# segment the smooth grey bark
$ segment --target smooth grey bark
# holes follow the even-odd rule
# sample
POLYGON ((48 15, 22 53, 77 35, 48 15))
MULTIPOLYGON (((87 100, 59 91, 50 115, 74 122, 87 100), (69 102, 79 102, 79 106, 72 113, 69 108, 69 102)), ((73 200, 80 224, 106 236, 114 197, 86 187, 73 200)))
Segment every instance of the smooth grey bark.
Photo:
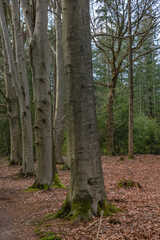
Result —
MULTIPOLYGON (((28 107, 27 103, 23 101, 24 97, 24 95, 27 95, 27 92, 25 92, 25 87, 19 80, 19 76, 15 62, 11 44, 7 27, 4 13, 2 0, 0 0, 0 22, 2 30, 2 32, 5 44, 6 51, 8 59, 9 67, 9 71, 11 75, 12 82, 16 92, 16 94, 18 98, 20 106, 20 111, 22 123, 22 138, 23 140, 23 135, 28 141, 28 125, 27 127, 28 122, 25 121, 25 116, 28 113, 24 110, 28 111, 28 107), (23 120, 26 122, 24 123, 25 127, 23 127, 23 120)), ((29 139, 28 144, 25 140, 26 146, 25 144, 24 149, 22 146, 22 174, 28 175, 33 174, 33 149, 31 145, 32 145, 32 139, 33 138, 29 139)), ((16 38, 15 41, 17 40, 16 38)))
POLYGON ((34 125, 35 133, 35 150, 37 166, 36 176, 36 180, 35 185, 38 186, 42 185, 42 186, 46 185, 50 186, 52 183, 52 178, 54 174, 52 167, 52 133, 51 110, 51 99, 50 92, 51 94, 50 83, 51 55, 50 47, 48 42, 47 35, 48 11, 48 1, 39 0, 33 1, 32 12, 31 12, 27 1, 21 1, 23 10, 25 17, 28 30, 29 34, 30 52, 30 59, 31 63, 32 73, 34 92, 35 116, 35 127, 34 125), (31 21, 34 20, 34 22, 31 21))
POLYGON ((54 138, 55 150, 56 162, 59 163, 64 163, 64 161, 62 155, 63 136, 64 130, 64 67, 63 60, 62 41, 62 31, 61 12, 61 1, 57 0, 56 2, 55 17, 55 22, 56 42, 56 85, 55 83, 56 88, 55 95, 56 95, 55 102, 54 116, 54 120, 53 124, 54 128, 53 134, 54 138))
MULTIPOLYGON (((20 164, 22 158, 21 151, 21 138, 19 122, 18 105, 18 100, 16 95, 15 90, 13 86, 12 81, 9 75, 9 69, 7 55, 5 52, 5 47, 3 43, 2 45, 3 49, 4 65, 4 76, 6 92, 7 106, 7 114, 9 118, 10 139, 10 164, 12 165, 16 164, 20 164)), ((2 41, 4 40, 1 37, 2 41)))
POLYGON ((92 75, 91 48, 90 35, 89 0, 71 0, 62 0, 63 26, 63 36, 64 58, 65 81, 66 85, 66 98, 67 116, 69 119, 67 128, 68 127, 69 142, 71 149, 71 176, 68 196, 65 203, 60 211, 57 212, 57 216, 62 217, 66 216, 71 218, 73 220, 86 220, 92 217, 92 215, 98 215, 105 204, 109 210, 109 202, 108 202, 104 186, 103 174, 101 160, 99 143, 96 116, 94 96, 94 85, 92 75))
POLYGON ((29 89, 29 85, 25 60, 24 52, 23 35, 20 27, 19 10, 18 2, 17 0, 13 0, 12 3, 12 20, 14 31, 15 44, 16 62, 19 80, 22 93, 21 95, 20 104, 20 114, 21 118, 22 134, 22 160, 23 158, 22 165, 22 173, 24 174, 29 173, 33 173, 34 169, 33 160, 33 145, 32 128, 31 113, 30 102, 29 89))

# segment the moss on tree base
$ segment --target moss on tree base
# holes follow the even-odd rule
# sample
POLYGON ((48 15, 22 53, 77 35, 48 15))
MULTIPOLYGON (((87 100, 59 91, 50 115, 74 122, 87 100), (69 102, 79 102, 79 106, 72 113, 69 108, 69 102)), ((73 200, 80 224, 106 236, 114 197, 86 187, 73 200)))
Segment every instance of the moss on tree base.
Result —
POLYGON ((58 174, 55 174, 52 180, 53 185, 52 183, 51 185, 45 184, 41 184, 35 181, 33 185, 26 190, 24 191, 27 192, 34 192, 40 190, 48 190, 52 188, 66 188, 61 182, 58 176, 58 174))
POLYGON ((75 199, 70 203, 67 198, 60 209, 54 214, 54 218, 64 218, 68 219, 73 222, 76 221, 87 221, 91 220, 93 215, 95 216, 99 216, 101 215, 101 211, 103 211, 104 214, 103 215, 104 217, 111 216, 113 212, 114 213, 119 212, 120 210, 112 204, 110 203, 106 200, 99 201, 97 204, 97 209, 96 213, 92 206, 92 199, 89 195, 84 198, 77 197, 76 199, 75 199))
POLYGON ((58 188, 66 188, 61 182, 59 177, 58 174, 55 174, 52 180, 53 182, 53 187, 58 188))

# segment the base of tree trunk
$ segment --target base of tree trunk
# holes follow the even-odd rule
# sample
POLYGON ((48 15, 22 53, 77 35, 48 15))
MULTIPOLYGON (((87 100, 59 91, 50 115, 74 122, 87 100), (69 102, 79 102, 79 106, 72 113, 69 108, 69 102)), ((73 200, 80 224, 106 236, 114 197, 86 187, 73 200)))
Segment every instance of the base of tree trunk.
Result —
POLYGON ((96 211, 94 208, 93 210, 92 202, 92 198, 89 196, 84 197, 86 198, 82 198, 78 197, 70 202, 67 197, 67 199, 64 202, 61 208, 55 213, 54 218, 64 218, 68 219, 73 222, 76 221, 88 221, 92 219, 92 216, 99 216, 101 215, 101 211, 103 211, 103 215, 104 217, 111 216, 113 212, 114 213, 121 211, 121 210, 113 205, 114 204, 109 203, 107 199, 105 200, 99 201, 97 204, 96 211))
POLYGON ((9 162, 9 166, 12 166, 20 164, 14 160, 10 160, 9 162))
POLYGON ((128 159, 134 159, 135 158, 134 155, 128 155, 128 159))
POLYGON ((25 174, 22 170, 22 168, 18 174, 19 177, 25 178, 30 177, 34 177, 35 175, 35 171, 31 172, 25 172, 25 174))
POLYGON ((35 189, 44 190, 48 190, 52 188, 66 188, 61 182, 58 176, 58 174, 55 174, 52 180, 52 184, 51 185, 45 184, 41 184, 36 181, 34 183, 30 188, 35 189))
POLYGON ((66 188, 61 182, 59 177, 58 174, 55 174, 52 180, 53 182, 53 187, 58 188, 66 188))

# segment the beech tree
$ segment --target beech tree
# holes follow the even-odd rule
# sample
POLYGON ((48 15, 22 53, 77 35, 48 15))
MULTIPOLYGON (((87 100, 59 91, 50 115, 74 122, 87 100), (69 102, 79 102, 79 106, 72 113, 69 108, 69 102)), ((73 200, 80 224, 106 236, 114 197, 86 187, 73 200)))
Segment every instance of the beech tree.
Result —
POLYGON ((15 5, 18 1, 12 1, 12 4, 17 8, 13 8, 12 14, 13 18, 14 31, 14 35, 16 58, 16 62, 14 58, 14 57, 7 27, 4 13, 3 4, 2 0, 0 2, 0 22, 6 50, 7 56, 8 57, 9 69, 10 74, 16 93, 17 96, 19 100, 20 108, 21 121, 22 131, 22 174, 26 175, 30 175, 33 174, 34 169, 33 168, 33 150, 32 131, 32 127, 30 109, 29 91, 28 84, 27 80, 28 81, 25 70, 25 65, 23 51, 22 40, 20 37, 19 31, 20 29, 18 25, 20 21, 16 18, 18 17, 16 12, 15 11, 19 8, 15 5))
POLYGON ((20 135, 21 137, 20 130, 19 122, 18 105, 18 101, 14 87, 12 83, 12 80, 10 76, 9 75, 9 69, 8 60, 5 48, 5 45, 3 40, 3 36, 1 34, 2 49, 3 57, 4 65, 3 63, 4 69, 4 77, 6 93, 4 96, 5 99, 7 104, 7 116, 9 119, 10 139, 10 164, 12 165, 16 164, 20 164, 22 156, 21 155, 21 140, 20 135))
POLYGON ((69 136, 68 140, 71 148, 70 154, 71 162, 71 176, 68 196, 61 209, 56 214, 57 217, 67 217, 73 220, 88 220, 94 215, 99 215, 103 209, 105 216, 116 209, 108 200, 105 192, 102 168, 96 119, 94 95, 94 85, 92 75, 91 48, 90 31, 89 0, 76 0, 72 1, 68 0, 62 0, 63 25, 63 38, 64 60, 64 64, 66 88, 66 103, 68 122, 69 136))
POLYGON ((36 176, 35 187, 50 187, 52 184, 52 179, 54 174, 52 166, 52 150, 53 146, 52 137, 52 129, 51 106, 51 93, 50 82, 51 60, 51 50, 48 41, 47 35, 48 13, 48 1, 39 0, 31 1, 26 0, 22 0, 21 3, 24 14, 27 27, 29 42, 29 53, 32 71, 33 84, 34 94, 35 116, 35 124, 34 128, 35 132, 35 151, 37 166, 37 171, 36 176))
POLYGON ((54 114, 54 123, 53 125, 54 129, 53 134, 54 138, 55 152, 56 162, 59 163, 64 163, 62 156, 63 135, 64 131, 64 66, 63 62, 62 41, 62 32, 61 11, 61 1, 57 0, 55 2, 55 15, 54 13, 56 39, 56 77, 55 82, 56 80, 55 87, 55 100, 54 107, 55 105, 54 114))

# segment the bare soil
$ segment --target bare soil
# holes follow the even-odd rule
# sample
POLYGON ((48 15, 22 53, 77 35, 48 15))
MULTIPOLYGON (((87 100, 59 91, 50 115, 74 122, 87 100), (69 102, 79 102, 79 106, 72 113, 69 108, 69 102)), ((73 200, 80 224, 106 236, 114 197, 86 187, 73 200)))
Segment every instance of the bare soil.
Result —
MULTIPOLYGON (((51 236, 53 232, 64 240, 93 240, 97 239, 102 240, 160 240, 160 156, 148 155, 137 155, 134 159, 130 160, 124 157, 124 161, 118 161, 119 157, 102 157, 105 185, 108 198, 113 204, 122 209, 122 212, 116 214, 111 217, 104 218, 96 217, 91 222, 85 223, 71 223, 67 220, 57 219, 40 224, 36 222, 46 215, 57 210, 65 199, 67 194, 68 189, 59 189, 43 190, 35 192, 25 192, 24 190, 31 186, 34 182, 34 178, 18 178, 17 175, 21 168, 17 166, 8 166, 8 162, 3 158, 0 159, 0 240, 36 240, 41 239, 42 235, 38 234, 43 232, 51 236), (120 180, 131 180, 139 183, 143 188, 120 188, 117 185, 120 180)), ((62 183, 68 187, 69 183, 69 171, 64 171, 58 166, 58 173, 62 183)))

